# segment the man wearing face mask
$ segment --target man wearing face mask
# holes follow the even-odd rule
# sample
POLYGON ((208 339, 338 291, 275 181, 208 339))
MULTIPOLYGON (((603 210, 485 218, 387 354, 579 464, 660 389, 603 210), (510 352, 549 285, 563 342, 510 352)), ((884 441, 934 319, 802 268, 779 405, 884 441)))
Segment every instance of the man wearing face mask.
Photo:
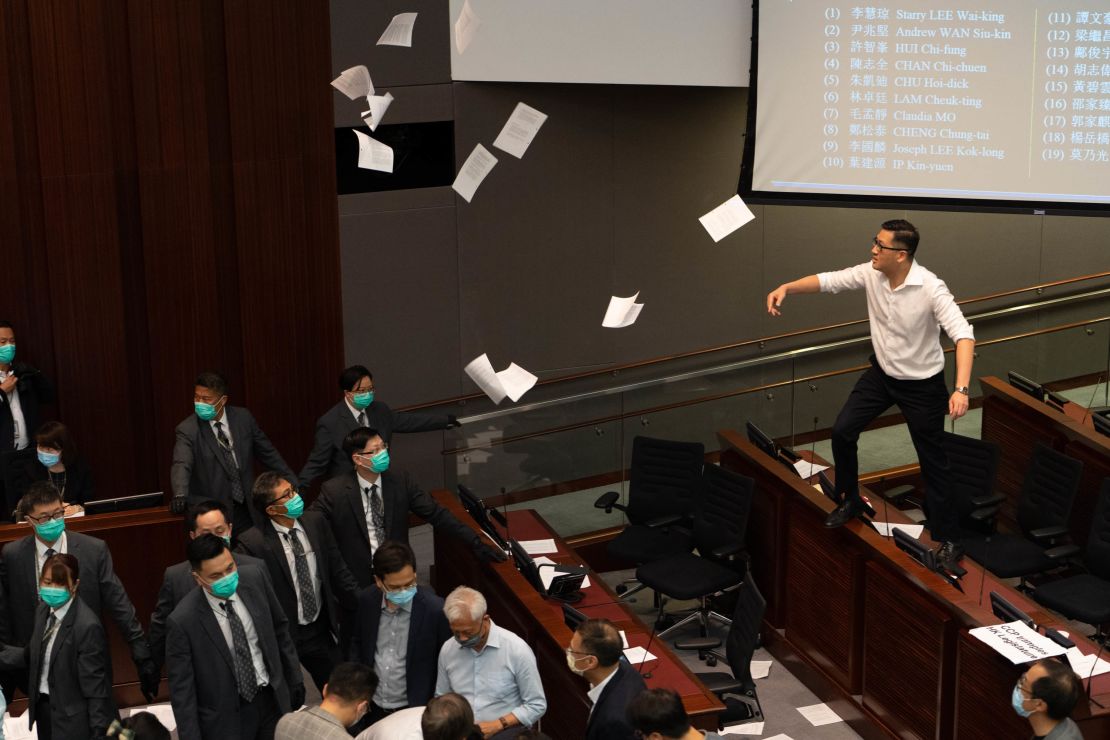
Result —
POLYGON ((547 703, 533 651, 521 637, 494 624, 487 612, 486 600, 479 591, 460 585, 446 598, 444 610, 455 639, 444 644, 439 653, 436 695, 456 692, 465 697, 472 707, 475 719, 484 738, 502 740, 515 737, 539 720, 546 711, 547 703))
POLYGON ((5 320, 0 320, 0 504, 3 508, 0 518, 8 520, 19 497, 13 483, 10 491, 5 482, 10 479, 15 470, 9 470, 9 465, 20 468, 19 459, 29 454, 33 457, 33 434, 40 424, 40 406, 53 402, 55 393, 53 385, 43 373, 30 365, 16 361, 16 339, 13 325, 5 320))
POLYGON ((6 618, 0 619, 0 641, 18 646, 26 645, 31 636, 38 599, 38 576, 45 561, 57 553, 69 553, 78 559, 82 575, 79 587, 80 599, 103 620, 107 613, 115 622, 129 647, 138 672, 143 693, 151 701, 156 694, 161 675, 151 658, 147 639, 136 616, 134 607, 115 572, 110 551, 103 541, 78 532, 67 532, 64 519, 65 505, 59 492, 50 482, 33 483, 21 501, 20 507, 35 533, 5 544, 0 554, 0 597, 3 601, 2 613, 6 618))
POLYGON ((184 598, 167 620, 166 661, 171 702, 180 740, 209 740, 232 737, 242 740, 271 740, 280 716, 303 704, 305 693, 299 662, 289 632, 289 623, 269 581, 257 567, 248 564, 239 569, 223 539, 207 533, 189 542, 187 553, 198 586, 184 598))
POLYGON ((222 502, 231 508, 235 537, 240 536, 255 523, 248 502, 254 479, 254 462, 256 458, 266 469, 278 472, 295 486, 297 478, 246 408, 227 406, 228 386, 223 377, 216 372, 203 372, 196 378, 194 392, 194 412, 177 426, 171 473, 171 485, 174 496, 170 507, 175 514, 183 513, 187 505, 211 498, 222 502))
POLYGON ((350 740, 347 729, 356 724, 365 713, 378 680, 374 673, 368 666, 352 662, 338 664, 331 674, 322 691, 323 700, 320 705, 286 715, 279 721, 275 736, 276 740, 350 740))
POLYGON ((431 590, 417 585, 415 556, 410 546, 404 543, 388 541, 375 550, 373 558, 374 585, 359 593, 357 618, 349 658, 373 666, 379 680, 367 718, 356 729, 360 729, 402 709, 425 705, 435 692, 437 665, 440 648, 451 636, 451 630, 443 611, 444 601, 431 590))
POLYGON ((341 626, 347 630, 355 612, 358 586, 344 563, 324 518, 316 512, 305 512, 303 501, 290 482, 270 471, 259 476, 252 491, 252 503, 258 513, 266 517, 267 522, 248 531, 239 538, 238 551, 261 559, 265 562, 279 602, 285 611, 300 661, 313 678, 318 689, 322 689, 335 665, 342 661, 342 655, 337 640, 341 626))
POLYGON ((306 487, 322 475, 326 480, 352 470, 350 455, 342 448, 345 437, 360 426, 377 430, 385 443, 389 444, 393 432, 419 432, 441 430, 459 426, 453 415, 407 412, 395 412, 375 397, 374 377, 365 366, 356 365, 345 369, 338 379, 343 398, 317 421, 313 448, 299 476, 301 485, 306 487))
POLYGON ((578 626, 567 649, 567 663, 571 671, 590 682, 589 696, 591 707, 586 732, 586 740, 633 740, 636 733, 626 719, 627 704, 647 687, 638 671, 622 658, 622 640, 616 627, 607 619, 588 619, 578 626))
POLYGON ((1055 660, 1047 659, 1034 663, 1022 676, 1014 687, 1012 694, 1012 706, 1020 716, 1027 718, 1031 726, 1035 740, 1082 740, 1082 736, 1076 724, 1069 716, 1083 692, 1081 680, 1067 665, 1055 660))
MULTIPOLYGON (((165 648, 166 620, 183 598, 197 587, 189 561, 185 560, 166 568, 156 605, 150 621, 149 638, 152 657, 156 666, 160 667, 164 664, 165 648)), ((227 507, 222 502, 207 500, 188 508, 185 518, 185 528, 190 541, 204 534, 212 534, 222 538, 230 547, 232 530, 227 507)), ((264 568, 263 561, 250 555, 232 553, 237 565, 251 564, 264 568)))
POLYGON ((406 474, 390 471, 389 448, 377 430, 361 427, 348 434, 342 446, 355 470, 336 477, 325 483, 311 508, 326 517, 346 564, 362 589, 373 584, 372 556, 377 547, 387 540, 408 543, 409 513, 468 543, 479 558, 488 562, 504 559, 504 555, 485 544, 475 532, 463 524, 418 486, 406 474))

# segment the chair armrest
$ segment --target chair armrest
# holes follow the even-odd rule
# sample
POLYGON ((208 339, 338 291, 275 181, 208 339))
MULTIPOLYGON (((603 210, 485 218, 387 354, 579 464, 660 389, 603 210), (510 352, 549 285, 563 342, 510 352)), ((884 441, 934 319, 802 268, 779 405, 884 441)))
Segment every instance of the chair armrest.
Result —
POLYGON ((687 518, 682 514, 669 514, 650 520, 645 523, 647 527, 658 528, 665 527, 682 522, 687 518))
POLYGON ((970 503, 974 509, 980 509, 990 507, 997 507, 1007 499, 1004 494, 993 494, 985 496, 970 498, 970 503))
POLYGON ((744 546, 738 543, 729 543, 716 548, 711 551, 711 555, 714 559, 725 560, 730 560, 743 551, 744 546))
POLYGON ((682 639, 674 641, 674 647, 683 650, 707 650, 718 647, 722 644, 721 638, 713 638, 707 637, 703 638, 682 639))
POLYGON ((1073 543, 1053 547, 1043 552, 1045 556, 1053 560, 1061 560, 1075 556, 1081 552, 1081 548, 1073 543))
POLYGON ((1000 510, 1000 506, 993 506, 972 511, 970 515, 969 515, 972 520, 985 523, 990 522, 995 519, 1000 510))
POLYGON ((916 492, 917 489, 914 486, 906 484, 879 492, 881 496, 891 503, 896 503, 916 492))
POLYGON ((715 694, 720 695, 726 693, 744 693, 744 683, 723 673, 695 673, 695 675, 706 688, 715 694))
POLYGON ((622 511, 627 511, 626 507, 618 503, 620 493, 616 491, 610 491, 601 495, 594 503, 594 508, 604 509, 607 513, 611 513, 614 508, 618 509, 622 511))
POLYGON ((1051 541, 1065 536, 1069 533, 1065 526, 1060 525, 1058 526, 1040 528, 1029 532, 1029 536, 1038 541, 1043 541, 1048 540, 1051 544, 1051 541))

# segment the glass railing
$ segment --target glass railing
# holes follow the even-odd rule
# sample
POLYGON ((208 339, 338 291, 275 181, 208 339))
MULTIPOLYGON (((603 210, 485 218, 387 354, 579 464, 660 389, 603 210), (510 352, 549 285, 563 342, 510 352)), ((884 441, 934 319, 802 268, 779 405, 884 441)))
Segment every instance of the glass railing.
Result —
MULTIPOLYGON (((483 498, 494 497, 500 506, 537 508, 562 536, 572 536, 624 524, 618 512, 607 515, 591 505, 602 491, 617 490, 625 497, 633 439, 638 435, 703 442, 708 453, 718 450, 717 430, 742 428, 749 419, 784 444, 806 447, 831 460, 827 440, 812 442, 813 431, 827 432, 872 351, 864 323, 740 344, 727 349, 558 383, 538 385, 517 404, 496 406, 481 397, 442 406, 459 416, 464 426, 444 433, 442 459, 445 484, 451 488, 462 482, 483 498)), ((1071 286, 1071 291, 1046 291, 971 302, 963 310, 975 326, 977 341, 973 378, 1016 371, 1085 405, 1110 403, 1106 380, 1110 367, 1110 289, 1105 282, 1071 286)), ((881 430, 865 432, 860 447, 860 474, 917 463, 905 427, 880 423, 881 430)), ((979 436, 979 412, 975 408, 954 425, 960 434, 979 436)), ((954 362, 949 351, 947 366, 950 386, 954 362)), ((972 401, 981 394, 977 382, 972 381, 972 401)))

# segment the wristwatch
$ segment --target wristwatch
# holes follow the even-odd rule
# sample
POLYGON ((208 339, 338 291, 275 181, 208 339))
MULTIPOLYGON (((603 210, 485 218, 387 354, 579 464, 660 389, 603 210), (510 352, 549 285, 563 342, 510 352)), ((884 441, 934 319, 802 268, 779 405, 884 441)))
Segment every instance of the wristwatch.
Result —
POLYGON ((969 394, 969 387, 965 386, 958 386, 954 388, 955 393, 956 392, 962 393, 966 396, 970 395, 969 394))

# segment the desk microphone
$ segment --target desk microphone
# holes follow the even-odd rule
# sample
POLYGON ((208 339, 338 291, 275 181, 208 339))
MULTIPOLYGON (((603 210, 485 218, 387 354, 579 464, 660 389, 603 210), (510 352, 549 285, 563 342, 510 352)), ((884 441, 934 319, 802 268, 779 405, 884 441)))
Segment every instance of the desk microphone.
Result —
POLYGON ((1099 386, 1103 381, 1103 377, 1101 374, 1098 379, 1084 415, 1081 423, 1085 425, 1092 412, 1092 410, 1094 399, 1097 394, 1099 386))
POLYGON ((1098 664, 1099 658, 1105 647, 1105 641, 1102 641, 1097 653, 1087 680, 1087 697, 1088 701, 1093 703, 1101 708, 1106 708, 1100 703, 1092 698, 1092 694, 1093 676, 1098 664))
POLYGON ((810 461, 809 459, 811 476, 806 481, 812 480, 813 467, 815 466, 814 460, 816 436, 817 428, 819 420, 819 417, 815 415, 813 421, 813 426, 811 440, 810 461))
POLYGON ((883 501, 884 507, 884 518, 886 525, 887 534, 885 536, 892 539, 893 537, 893 528, 889 518, 888 505, 888 501, 886 495, 885 475, 880 478, 879 484, 880 490, 879 494, 883 501))
POLYGON ((638 671, 644 679, 650 679, 652 676, 652 672, 643 673, 643 668, 648 659, 649 650, 652 643, 657 632, 658 626, 654 625, 646 647, 644 649, 645 654, 638 667, 638 671))
POLYGON ((509 526, 508 512, 507 508, 509 499, 511 497, 511 493, 507 491, 504 485, 501 489, 502 497, 502 516, 504 520, 503 525, 506 531, 506 541, 509 541, 510 537, 509 526))

